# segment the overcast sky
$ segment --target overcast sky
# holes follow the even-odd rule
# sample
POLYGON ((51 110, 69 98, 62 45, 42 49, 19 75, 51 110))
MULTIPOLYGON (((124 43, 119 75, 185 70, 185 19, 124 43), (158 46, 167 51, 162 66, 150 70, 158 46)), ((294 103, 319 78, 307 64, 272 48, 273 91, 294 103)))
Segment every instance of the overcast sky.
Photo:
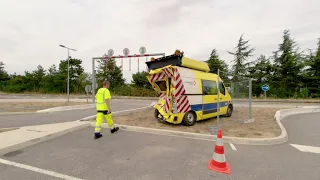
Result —
MULTIPOLYGON (((270 0, 266 1, 256 0, 151 0, 26 0, 0 0, 0 60, 6 64, 6 70, 10 73, 16 72, 20 74, 27 70, 34 70, 39 63, 47 69, 52 64, 58 65, 59 61, 67 57, 67 51, 57 45, 62 44, 78 50, 77 52, 70 52, 72 57, 82 59, 85 72, 91 72, 91 57, 100 56, 108 51, 108 49, 113 49, 116 55, 122 54, 123 48, 130 48, 130 54, 139 53, 140 46, 145 46, 148 53, 162 53, 171 54, 177 49, 183 50, 186 56, 199 60, 207 59, 212 49, 216 48, 220 56, 231 66, 232 57, 226 51, 233 51, 241 34, 244 33, 244 39, 249 40, 251 45, 256 48, 254 60, 259 54, 271 55, 272 51, 276 50, 281 40, 283 30, 290 29, 292 36, 299 44, 302 49, 310 48, 315 49, 317 40, 320 36, 320 0, 270 0)), ((131 81, 131 75, 138 71, 137 59, 132 59, 130 72, 128 59, 124 59, 124 77, 131 81)), ((140 61, 140 70, 145 69, 145 58, 140 61)), ((117 65, 121 64, 119 59, 117 65)))

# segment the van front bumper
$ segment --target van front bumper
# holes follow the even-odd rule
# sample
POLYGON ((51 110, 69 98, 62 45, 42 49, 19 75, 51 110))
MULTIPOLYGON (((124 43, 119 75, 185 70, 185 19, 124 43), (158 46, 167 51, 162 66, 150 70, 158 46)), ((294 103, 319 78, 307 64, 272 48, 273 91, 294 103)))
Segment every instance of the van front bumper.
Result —
POLYGON ((156 109, 157 109, 160 115, 161 116, 156 118, 160 121, 163 121, 174 124, 180 124, 182 121, 184 114, 176 114, 170 113, 169 115, 164 112, 162 108, 161 109, 155 108, 156 109))

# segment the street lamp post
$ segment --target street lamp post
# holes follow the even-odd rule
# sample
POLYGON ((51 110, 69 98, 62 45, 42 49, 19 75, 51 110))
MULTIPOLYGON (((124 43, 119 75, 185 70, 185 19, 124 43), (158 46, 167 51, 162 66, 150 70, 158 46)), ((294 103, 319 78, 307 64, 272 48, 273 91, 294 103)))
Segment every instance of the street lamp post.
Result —
POLYGON ((68 58, 67 59, 68 63, 67 72, 68 70, 67 75, 68 75, 67 80, 67 101, 69 104, 69 61, 70 57, 69 54, 69 50, 76 51, 78 50, 67 47, 63 45, 59 45, 60 47, 65 48, 68 50, 68 58))

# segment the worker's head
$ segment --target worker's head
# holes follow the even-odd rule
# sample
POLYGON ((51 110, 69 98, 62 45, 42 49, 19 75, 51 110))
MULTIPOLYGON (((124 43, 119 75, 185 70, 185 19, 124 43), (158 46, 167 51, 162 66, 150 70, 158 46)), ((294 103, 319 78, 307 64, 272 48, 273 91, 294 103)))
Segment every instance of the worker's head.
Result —
POLYGON ((107 80, 104 80, 103 83, 103 87, 105 88, 109 88, 110 84, 111 83, 107 80))

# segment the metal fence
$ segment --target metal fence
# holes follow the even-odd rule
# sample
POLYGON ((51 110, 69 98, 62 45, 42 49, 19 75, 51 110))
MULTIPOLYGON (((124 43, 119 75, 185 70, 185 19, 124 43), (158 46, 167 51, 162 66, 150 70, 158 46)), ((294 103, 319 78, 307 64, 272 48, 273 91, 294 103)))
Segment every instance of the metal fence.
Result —
MULTIPOLYGON (((216 134, 218 129, 223 126, 225 126, 229 124, 230 123, 237 123, 241 124, 248 123, 252 123, 254 122, 254 118, 252 115, 252 79, 247 77, 242 76, 238 76, 236 77, 231 74, 227 72, 224 72, 218 71, 218 75, 223 81, 223 83, 227 91, 228 91, 232 98, 233 106, 233 110, 232 117, 217 116, 216 121, 214 125, 209 126, 210 131, 211 129, 212 134, 216 134)), ((220 103, 220 99, 219 97, 217 98, 218 102, 218 107, 220 103)), ((220 92, 220 90, 218 87, 218 91, 220 92)))

